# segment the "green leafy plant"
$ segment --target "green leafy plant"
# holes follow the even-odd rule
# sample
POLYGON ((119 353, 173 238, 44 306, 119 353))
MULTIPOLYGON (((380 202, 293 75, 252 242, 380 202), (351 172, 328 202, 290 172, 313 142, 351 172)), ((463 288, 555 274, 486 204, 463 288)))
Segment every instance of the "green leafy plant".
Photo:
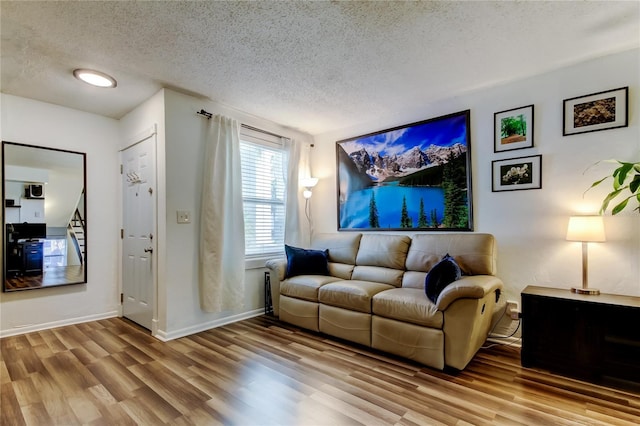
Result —
POLYGON ((610 202, 620 196, 624 199, 612 208, 612 214, 616 215, 626 208, 630 200, 635 199, 639 205, 632 209, 640 212, 640 162, 633 163, 616 160, 610 160, 610 161, 621 165, 614 170, 612 174, 605 177, 593 183, 587 191, 603 182, 609 178, 613 178, 613 191, 606 196, 601 205, 600 214, 602 214, 608 209, 610 202))

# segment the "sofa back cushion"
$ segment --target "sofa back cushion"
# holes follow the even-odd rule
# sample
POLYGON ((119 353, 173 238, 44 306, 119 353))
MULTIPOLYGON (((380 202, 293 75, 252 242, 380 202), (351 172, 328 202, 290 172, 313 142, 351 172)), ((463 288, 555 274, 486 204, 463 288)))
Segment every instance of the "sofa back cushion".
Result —
POLYGON ((497 253, 495 239, 492 234, 472 233, 448 233, 446 234, 424 234, 414 235, 411 244, 406 260, 406 269, 411 271, 428 272, 448 253, 453 257, 465 275, 496 275, 496 261, 497 253))
POLYGON ((404 271, 400 270, 383 267, 373 266, 356 266, 353 271, 351 279, 355 280, 368 281, 392 285, 395 287, 400 287, 402 286, 404 271))
POLYGON ((356 265, 352 275, 352 279, 378 282, 393 285, 397 287, 402 286, 402 277, 404 273, 404 267, 411 240, 408 236, 393 235, 367 234, 362 236, 356 259, 356 265))
POLYGON ((356 257, 361 240, 362 234, 358 233, 322 233, 314 235, 311 248, 321 250, 328 249, 328 260, 331 262, 342 263, 355 265, 356 257))
POLYGON ((352 279, 353 270, 355 265, 332 262, 328 262, 329 275, 336 277, 346 280, 352 279))
POLYGON ((350 279, 354 268, 362 234, 358 233, 339 234, 337 233, 322 233, 314 235, 311 248, 322 250, 328 249, 328 261, 329 273, 333 276, 345 279, 350 279))
POLYGON ((425 289, 425 283, 426 277, 428 273, 419 271, 406 271, 403 276, 402 281, 402 288, 408 288, 425 289))
POLYGON ((362 236, 360 243, 360 248, 358 251, 355 264, 358 266, 374 266, 385 267, 400 270, 404 270, 408 251, 411 243, 411 238, 407 236, 394 235, 367 234, 362 236))

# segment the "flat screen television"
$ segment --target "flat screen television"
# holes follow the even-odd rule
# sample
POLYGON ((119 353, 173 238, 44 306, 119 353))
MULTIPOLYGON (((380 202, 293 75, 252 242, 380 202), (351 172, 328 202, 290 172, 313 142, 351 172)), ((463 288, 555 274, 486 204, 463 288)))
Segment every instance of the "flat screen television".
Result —
POLYGON ((46 239, 46 224, 42 223, 14 223, 12 224, 7 224, 7 232, 12 234, 12 241, 25 240, 46 239))

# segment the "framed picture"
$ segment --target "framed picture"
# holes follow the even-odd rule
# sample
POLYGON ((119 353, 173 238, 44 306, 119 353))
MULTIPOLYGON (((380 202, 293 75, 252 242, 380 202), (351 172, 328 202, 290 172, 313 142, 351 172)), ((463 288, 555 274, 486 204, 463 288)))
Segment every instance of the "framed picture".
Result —
POLYGON ((536 189, 540 189, 542 185, 541 176, 541 155, 522 157, 492 161, 492 192, 536 189))
POLYGON ((534 112, 534 106, 531 105, 505 111, 498 112, 494 114, 494 152, 531 148, 534 144, 533 138, 534 112))
POLYGON ((623 127, 628 127, 628 87, 624 87, 616 89, 568 99, 563 101, 563 136, 623 127))
POLYGON ((471 163, 470 158, 470 110, 455 113, 336 142, 337 165, 338 229, 342 230, 387 230, 472 231, 471 163))

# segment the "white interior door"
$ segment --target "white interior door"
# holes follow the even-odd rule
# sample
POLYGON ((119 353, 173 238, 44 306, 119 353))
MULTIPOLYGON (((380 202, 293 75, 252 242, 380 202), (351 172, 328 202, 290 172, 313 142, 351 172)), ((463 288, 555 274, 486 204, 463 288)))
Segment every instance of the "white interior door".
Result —
POLYGON ((122 174, 123 196, 123 260, 122 265, 123 301, 123 316, 151 330, 154 311, 156 268, 153 255, 156 250, 156 192, 156 171, 155 134, 122 152, 123 167, 122 174))

